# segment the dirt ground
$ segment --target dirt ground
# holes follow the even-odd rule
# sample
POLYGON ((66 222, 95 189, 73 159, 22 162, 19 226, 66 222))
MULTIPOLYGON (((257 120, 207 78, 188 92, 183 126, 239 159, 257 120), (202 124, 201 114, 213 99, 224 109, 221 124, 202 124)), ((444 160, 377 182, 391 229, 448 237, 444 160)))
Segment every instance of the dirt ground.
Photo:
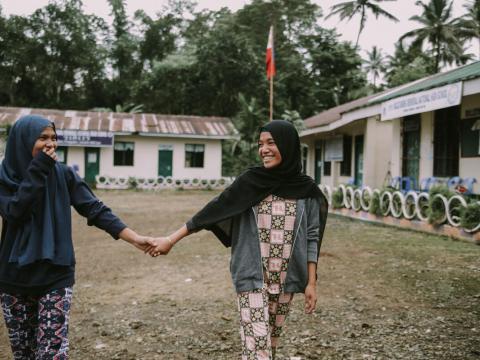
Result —
MULTIPOLYGON (((315 314, 308 316, 303 313, 303 295, 296 295, 279 350, 279 359, 417 359, 454 360, 480 359, 480 246, 439 237, 358 222, 332 216, 328 220, 319 269, 318 308, 315 314)), ((97 359, 238 359, 240 350, 235 297, 228 270, 229 252, 209 232, 203 231, 181 241, 167 257, 150 258, 121 240, 117 242, 100 230, 87 226, 84 219, 75 214, 74 225, 77 271, 70 328, 71 360, 97 359)), ((132 228, 151 235, 162 235, 176 228, 213 196, 213 192, 192 192, 184 191, 155 193, 133 192, 98 192, 96 192, 132 228)), ((0 359, 11 359, 4 323, 0 327, 0 359)))

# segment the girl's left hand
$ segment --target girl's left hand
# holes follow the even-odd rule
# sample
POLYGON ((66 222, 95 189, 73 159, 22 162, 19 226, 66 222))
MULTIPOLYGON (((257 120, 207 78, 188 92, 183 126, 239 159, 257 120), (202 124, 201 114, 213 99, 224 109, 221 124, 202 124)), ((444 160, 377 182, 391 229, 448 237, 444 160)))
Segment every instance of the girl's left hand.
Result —
POLYGON ((314 284, 309 284, 305 289, 305 314, 309 314, 313 313, 316 307, 317 298, 316 289, 316 285, 314 284))

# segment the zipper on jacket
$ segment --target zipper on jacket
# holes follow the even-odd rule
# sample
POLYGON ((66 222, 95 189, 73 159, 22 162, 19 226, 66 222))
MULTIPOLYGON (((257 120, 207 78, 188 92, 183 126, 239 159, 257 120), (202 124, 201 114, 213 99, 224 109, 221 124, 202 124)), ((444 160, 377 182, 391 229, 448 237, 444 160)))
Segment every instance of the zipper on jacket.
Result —
MULTIPOLYGON (((305 206, 304 206, 300 215, 300 217, 298 223, 297 230, 295 234, 294 240, 292 246, 290 255, 289 259, 289 263, 294 251, 294 248, 296 241, 298 233, 301 223, 305 209, 305 206)), ((287 267, 287 270, 285 280, 287 279, 290 267, 287 267)), ((284 284, 284 290, 285 288, 285 282, 284 284)))
POLYGON ((264 271, 263 266, 261 250, 260 244, 259 231, 257 215, 253 206, 252 209, 252 210, 254 214, 254 217, 257 228, 257 240, 259 252, 260 262, 260 266, 262 277, 262 286, 265 285, 264 271))

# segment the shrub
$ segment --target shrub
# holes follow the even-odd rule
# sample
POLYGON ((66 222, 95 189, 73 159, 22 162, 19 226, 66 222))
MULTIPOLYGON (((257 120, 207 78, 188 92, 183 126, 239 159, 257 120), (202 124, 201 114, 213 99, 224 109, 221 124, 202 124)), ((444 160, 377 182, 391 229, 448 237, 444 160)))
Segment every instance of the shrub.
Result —
POLYGON ((340 188, 337 188, 332 194, 332 207, 335 209, 342 208, 343 206, 343 194, 340 188))
POLYGON ((379 192, 375 191, 374 193, 373 191, 372 197, 370 201, 370 206, 369 213, 379 216, 383 215, 382 214, 380 206, 380 196, 381 194, 379 192))
POLYGON ((480 203, 476 203, 472 202, 473 203, 470 203, 465 207, 461 209, 460 214, 460 224, 463 228, 468 229, 473 229, 480 224, 480 203))
POLYGON ((447 188, 449 187, 442 185, 436 185, 431 188, 429 192, 429 198, 428 219, 429 223, 434 224, 438 224, 442 223, 445 217, 447 209, 445 207, 443 201, 439 198, 434 196, 439 194, 444 196, 447 200, 455 194, 447 188))

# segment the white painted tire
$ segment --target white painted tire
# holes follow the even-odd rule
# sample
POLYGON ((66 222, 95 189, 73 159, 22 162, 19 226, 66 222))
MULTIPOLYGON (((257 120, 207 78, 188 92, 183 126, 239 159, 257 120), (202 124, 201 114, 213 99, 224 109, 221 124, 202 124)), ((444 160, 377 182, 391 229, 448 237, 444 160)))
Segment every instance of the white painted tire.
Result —
MULTIPOLYGON (((480 231, 480 219, 478 225, 473 228, 469 229, 467 228, 463 228, 464 231, 468 233, 474 233, 478 231, 480 231)), ((480 201, 478 203, 480 206, 480 201)))
POLYGON ((380 209, 383 216, 388 216, 391 210, 392 194, 391 192, 385 191, 380 197, 380 209))
POLYGON ((327 200, 329 206, 331 206, 332 202, 332 191, 329 185, 323 185, 323 190, 322 190, 327 200))
POLYGON ((362 209, 367 212, 369 211, 371 205, 371 201, 373 196, 373 193, 370 187, 366 186, 361 192, 361 194, 360 201, 362 209), (366 195, 368 195, 368 203, 366 200, 366 195))
POLYGON ((345 187, 344 185, 340 185, 340 187, 342 191, 343 197, 343 201, 344 207, 348 209, 352 208, 353 194, 353 189, 350 187, 345 187))
POLYGON ((423 192, 419 194, 418 193, 417 200, 415 205, 416 217, 422 221, 427 222, 428 220, 428 215, 423 213, 424 209, 428 209, 429 199, 430 195, 425 192, 423 192))
POLYGON ((460 225, 460 215, 458 214, 453 213, 453 210, 456 202, 461 206, 459 207, 464 207, 468 206, 466 201, 462 196, 458 195, 455 195, 448 199, 447 206, 447 212, 446 210, 447 219, 449 224, 455 227, 459 227, 460 225))
POLYGON ((403 209, 405 202, 405 200, 403 194, 399 191, 395 191, 392 196, 392 198, 390 202, 390 211, 393 216, 397 218, 398 218, 402 217, 403 213, 402 209, 403 209), (397 202, 398 199, 398 204, 397 202))
POLYGON ((402 212, 405 219, 412 220, 416 215, 416 206, 418 198, 418 194, 414 191, 409 191, 405 196, 403 205, 402 208, 402 212))
POLYGON ((347 190, 345 186, 346 185, 341 184, 338 188, 342 193, 342 199, 343 207, 348 208, 350 208, 351 204, 348 202, 347 195, 347 190))
POLYGON ((361 210, 362 208, 361 200, 362 196, 362 191, 359 189, 355 189, 357 190, 354 190, 352 195, 352 199, 351 204, 352 202, 352 208, 357 212, 361 210))
POLYGON ((438 225, 445 223, 447 220, 448 205, 448 201, 446 197, 441 194, 435 194, 432 200, 432 201, 436 201, 436 199, 439 199, 443 205, 444 209, 444 213, 441 219, 435 222, 438 225))

